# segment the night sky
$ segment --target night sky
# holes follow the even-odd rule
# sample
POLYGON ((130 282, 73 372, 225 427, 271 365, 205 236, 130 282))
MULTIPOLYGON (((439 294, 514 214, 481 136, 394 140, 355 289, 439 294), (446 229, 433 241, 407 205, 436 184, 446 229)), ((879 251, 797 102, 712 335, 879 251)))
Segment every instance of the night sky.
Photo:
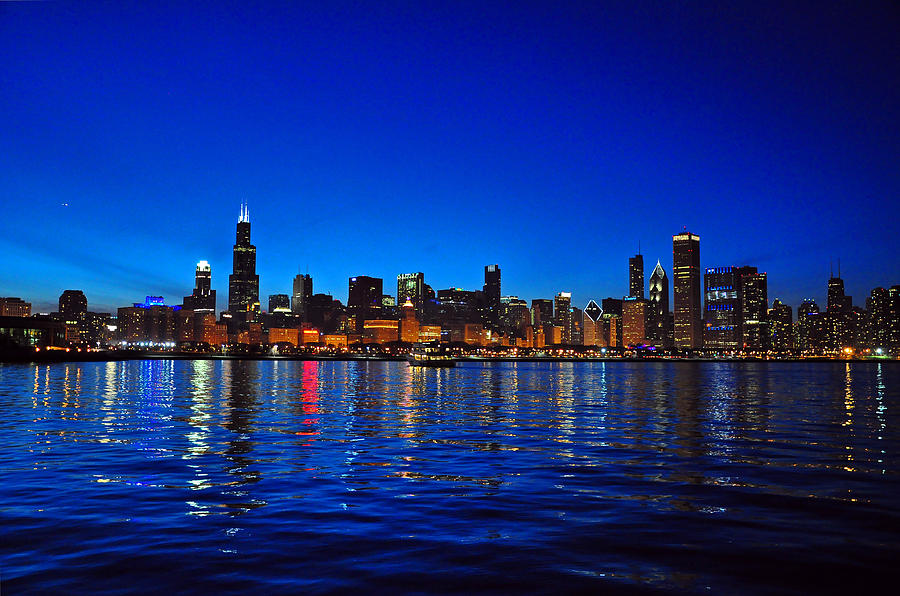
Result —
POLYGON ((118 3, 0 2, 0 296, 22 296, 38 310, 53 310, 63 288, 84 289, 91 310, 110 311, 154 293, 177 305, 192 289, 195 262, 209 259, 221 309, 225 307, 235 227, 242 199, 250 205, 263 309, 271 293, 288 293, 298 270, 312 274, 315 288, 346 302, 349 275, 383 276, 386 292, 394 293, 397 273, 422 271, 433 288, 481 289, 484 264, 500 263, 504 292, 530 300, 572 290, 574 304, 627 294, 627 260, 641 243, 648 278, 658 258, 672 277, 672 235, 685 227, 700 235, 702 266, 754 265, 769 273, 769 300, 779 297, 795 306, 808 295, 824 306, 829 264, 839 259, 848 291, 860 305, 872 287, 900 284, 900 59, 900 18, 892 3, 815 2, 785 3, 498 3, 242 3, 118 3))

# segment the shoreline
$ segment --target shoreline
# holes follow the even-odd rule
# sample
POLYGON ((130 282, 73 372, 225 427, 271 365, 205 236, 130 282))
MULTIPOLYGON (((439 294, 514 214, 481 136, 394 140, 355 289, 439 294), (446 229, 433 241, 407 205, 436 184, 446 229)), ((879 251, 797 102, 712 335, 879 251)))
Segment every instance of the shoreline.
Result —
MULTIPOLYGON (((260 360, 283 361, 331 361, 350 362, 387 361, 406 362, 406 356, 390 356, 386 355, 368 356, 348 354, 322 356, 308 355, 226 354, 133 352, 91 352, 83 353, 61 352, 44 352, 40 353, 10 354, 0 355, 0 364, 34 364, 80 362, 111 362, 141 360, 260 360)), ((521 357, 499 356, 462 356, 455 359, 458 364, 468 362, 490 363, 499 362, 603 362, 678 363, 802 363, 817 362, 840 363, 896 363, 900 360, 888 358, 836 358, 820 357, 798 358, 704 358, 698 357, 682 358, 580 357, 548 357, 526 356, 521 357)))

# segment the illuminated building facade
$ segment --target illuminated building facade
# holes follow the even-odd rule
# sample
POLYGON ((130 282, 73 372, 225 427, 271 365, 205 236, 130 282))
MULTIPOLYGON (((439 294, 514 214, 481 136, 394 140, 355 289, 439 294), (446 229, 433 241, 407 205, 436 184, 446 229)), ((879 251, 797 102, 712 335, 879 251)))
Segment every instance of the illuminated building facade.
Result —
POLYGON ((784 353, 790 351, 793 347, 793 311, 791 307, 778 299, 775 299, 772 304, 772 308, 768 311, 767 316, 769 325, 770 347, 773 351, 784 353))
POLYGON ((382 344, 399 341, 399 321, 395 320, 377 319, 364 320, 363 329, 363 334, 365 343, 377 343, 382 344))
POLYGON ((31 315, 31 311, 32 305, 18 297, 5 297, 0 299, 0 316, 11 317, 27 317, 31 315))
POLYGON ((700 237, 689 232, 673 235, 673 278, 674 300, 674 342, 676 348, 684 350, 698 349, 703 347, 703 327, 701 317, 702 311, 701 296, 700 237))
POLYGON ((650 309, 650 305, 649 301, 635 297, 626 297, 623 302, 622 329, 622 343, 624 347, 635 347, 646 345, 646 336, 647 314, 650 309))
POLYGON ((799 307, 797 320, 798 328, 798 347, 804 354, 811 355, 821 354, 825 351, 827 325, 826 324, 826 314, 821 312, 819 307, 813 299, 805 299, 799 307))
POLYGON ((400 330, 400 340, 409 343, 415 343, 419 340, 420 326, 415 307, 410 297, 406 297, 401 309, 400 330))
POLYGON ((669 312, 669 282, 665 271, 658 260, 649 280, 649 302, 647 316, 647 342, 659 347, 670 347, 670 338, 671 334, 669 312))
POLYGON ((420 317, 424 311, 426 298, 425 290, 424 273, 420 272, 401 274, 397 276, 397 283, 396 304, 403 305, 408 298, 413 304, 420 317))
MULTIPOLYGON (((728 351, 738 351, 743 349, 743 322, 744 318, 743 307, 744 294, 743 277, 757 273, 756 268, 727 266, 728 267, 707 268, 704 277, 705 315, 704 340, 704 347, 711 350, 728 351)), ((765 308, 766 301, 760 303, 760 297, 756 295, 751 299, 756 308, 755 316, 765 317, 758 314, 758 308, 765 308)))
POLYGON ((602 322, 601 317, 603 313, 602 309, 594 300, 590 300, 583 310, 583 344, 587 346, 596 346, 605 345, 602 341, 602 322))
POLYGON ((195 311, 202 311, 215 312, 216 306, 216 291, 211 288, 211 268, 208 262, 204 260, 197 263, 195 271, 195 286, 192 295, 184 297, 183 304, 183 308, 195 311))
POLYGON ((554 313, 555 311, 554 325, 561 328, 561 334, 560 341, 553 343, 571 344, 572 317, 571 306, 571 292, 560 292, 555 296, 554 305, 554 313))
POLYGON ((267 344, 272 345, 279 343, 289 343, 296 348, 300 343, 300 330, 295 328, 270 328, 268 331, 267 344))
POLYGON ((768 300, 767 295, 767 274, 756 272, 755 268, 750 268, 753 270, 742 274, 740 280, 741 306, 741 334, 743 350, 750 352, 762 352, 768 350, 769 335, 767 309, 768 300))
POLYGON ((256 247, 251 244, 251 226, 249 218, 249 208, 243 204, 236 228, 236 241, 233 247, 233 272, 229 277, 229 286, 228 309, 235 321, 251 321, 255 320, 260 310, 259 293, 259 277, 256 273, 256 247))

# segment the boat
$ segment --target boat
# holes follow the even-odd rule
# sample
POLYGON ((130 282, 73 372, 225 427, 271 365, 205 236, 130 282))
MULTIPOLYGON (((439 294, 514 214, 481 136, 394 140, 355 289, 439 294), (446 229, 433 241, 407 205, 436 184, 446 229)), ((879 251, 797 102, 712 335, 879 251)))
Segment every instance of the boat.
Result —
POLYGON ((409 366, 436 367, 452 367, 456 366, 456 360, 448 354, 442 353, 438 350, 430 349, 418 349, 410 352, 407 356, 409 366))

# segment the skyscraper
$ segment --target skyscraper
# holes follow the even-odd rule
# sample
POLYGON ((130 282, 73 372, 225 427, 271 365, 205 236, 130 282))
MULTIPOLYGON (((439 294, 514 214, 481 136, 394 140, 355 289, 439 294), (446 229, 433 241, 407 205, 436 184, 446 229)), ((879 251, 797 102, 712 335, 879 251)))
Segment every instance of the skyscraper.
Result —
POLYGON ((233 272, 229 277, 229 287, 228 310, 238 321, 253 321, 260 311, 259 294, 259 277, 256 273, 256 247, 251 244, 250 237, 251 229, 248 207, 245 203, 241 208, 239 219, 236 228, 236 241, 233 247, 233 272))
POLYGON ((571 305, 571 292, 559 292, 555 298, 555 312, 554 325, 561 327, 561 344, 567 344, 571 343, 572 320, 571 305))
POLYGON ((583 341, 584 345, 589 346, 596 346, 601 344, 601 317, 603 313, 602 309, 594 300, 590 300, 583 310, 583 332, 584 336, 583 341))
POLYGON ((286 294, 271 294, 268 299, 268 312, 271 314, 277 312, 290 312, 290 297, 286 294))
POLYGON ((792 336, 793 314, 792 308, 788 305, 776 298, 773 302, 772 307, 768 312, 770 344, 771 348, 777 352, 785 352, 790 350, 793 346, 792 336))
POLYGON ((628 347, 634 347, 641 346, 646 344, 647 314, 650 309, 650 303, 646 299, 635 297, 627 297, 623 302, 622 329, 622 336, 623 346, 628 347))
POLYGON ((397 287, 396 304, 403 305, 408 298, 413 304, 417 313, 420 315, 423 313, 425 302, 425 292, 424 273, 420 272, 401 274, 397 275, 397 287))
POLYGON ((313 293, 313 280, 309 274, 299 274, 294 277, 293 284, 293 289, 291 299, 291 310, 295 315, 299 315, 304 323, 309 321, 309 307, 313 293))
POLYGON ((745 320, 752 321, 754 342, 752 349, 761 350, 763 341, 759 336, 761 332, 760 327, 765 320, 765 309, 767 300, 765 274, 758 274, 756 268, 747 266, 741 267, 727 267, 707 268, 704 276, 705 304, 704 348, 734 351, 744 349, 745 320), (750 310, 745 314, 745 304, 750 310))
POLYGON ((383 279, 366 276, 356 276, 349 279, 347 311, 350 316, 355 318, 355 331, 360 334, 364 328, 363 321, 379 319, 381 311, 383 292, 383 279))
POLYGON ((629 297, 644 298, 644 272, 643 257, 640 253, 629 259, 629 297))
POLYGON ((208 262, 204 260, 197 263, 195 273, 195 286, 192 295, 184 297, 183 304, 184 308, 188 310, 214 312, 216 308, 216 291, 211 288, 211 268, 208 262))
POLYGON ((742 346, 745 351, 754 352, 759 352, 767 350, 769 346, 768 342, 769 336, 767 310, 767 273, 758 273, 753 267, 750 272, 743 273, 740 279, 741 295, 741 330, 742 346))
POLYGON ((500 314, 501 282, 501 271, 498 264, 484 266, 484 283, 483 290, 486 306, 486 321, 491 329, 497 330, 499 326, 500 314))
POLYGON ((654 345, 668 348, 670 332, 669 325, 669 283, 666 273, 658 260, 649 280, 649 293, 650 307, 648 311, 648 323, 647 336, 649 341, 654 345))
POLYGON ((65 290, 61 295, 58 302, 59 312, 64 321, 79 322, 84 320, 87 310, 87 299, 82 290, 65 290))
POLYGON ((703 328, 701 318, 702 309, 701 300, 701 282, 699 236, 686 231, 673 237, 674 339, 676 348, 689 350, 702 348, 703 344, 703 328))

